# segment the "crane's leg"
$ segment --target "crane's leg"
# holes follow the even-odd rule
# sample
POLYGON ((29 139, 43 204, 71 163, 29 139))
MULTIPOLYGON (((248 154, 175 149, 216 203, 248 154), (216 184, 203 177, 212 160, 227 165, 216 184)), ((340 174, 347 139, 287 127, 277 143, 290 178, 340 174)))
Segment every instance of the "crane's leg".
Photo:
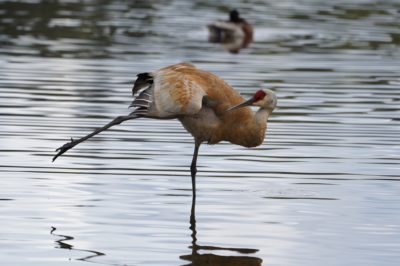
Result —
POLYGON ((195 224, 195 212, 196 192, 196 179, 195 181, 197 170, 197 161, 198 153, 201 143, 201 141, 195 140, 195 146, 192 161, 190 169, 191 169, 192 189, 192 202, 191 209, 190 222, 192 227, 193 225, 194 224, 195 224))
POLYGON ((61 155, 78 144, 88 139, 101 132, 106 130, 112 126, 122 123, 124 121, 137 118, 140 117, 136 114, 132 113, 129 115, 123 116, 119 116, 114 119, 103 127, 97 129, 91 133, 79 139, 75 140, 74 141, 71 137, 71 141, 66 143, 62 146, 55 150, 58 152, 53 158, 53 162, 61 155))
POLYGON ((197 161, 198 153, 201 142, 202 141, 195 140, 195 146, 192 161, 190 169, 191 169, 192 188, 192 193, 193 199, 195 202, 196 196, 196 181, 195 181, 197 170, 197 161))

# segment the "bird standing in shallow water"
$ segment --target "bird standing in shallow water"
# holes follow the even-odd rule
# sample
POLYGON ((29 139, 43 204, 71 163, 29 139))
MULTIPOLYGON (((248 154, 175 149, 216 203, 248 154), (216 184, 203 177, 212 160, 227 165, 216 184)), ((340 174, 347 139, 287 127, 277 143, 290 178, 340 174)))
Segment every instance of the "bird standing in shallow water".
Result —
POLYGON ((229 15, 229 20, 225 21, 221 20, 218 20, 207 25, 209 32, 209 42, 216 42, 228 45, 226 48, 232 52, 237 53, 241 48, 245 48, 249 46, 253 39, 253 26, 238 14, 240 13, 236 10, 232 10, 229 15))
POLYGON ((158 119, 178 119, 189 133, 194 137, 195 145, 191 166, 192 188, 194 199, 196 194, 195 182, 197 159, 200 145, 204 142, 215 144, 221 141, 226 141, 246 147, 254 147, 262 144, 267 127, 267 121, 277 104, 277 96, 270 90, 258 90, 249 100, 245 100, 240 94, 220 78, 209 72, 197 68, 189 63, 181 63, 168 66, 151 73, 139 73, 132 90, 134 99, 131 105, 134 109, 129 115, 117 117, 109 123, 84 137, 67 143, 57 149, 58 153, 54 156, 53 160, 78 144, 107 129, 124 121, 144 117, 158 119), (259 106, 258 112, 254 112, 249 106, 259 106))

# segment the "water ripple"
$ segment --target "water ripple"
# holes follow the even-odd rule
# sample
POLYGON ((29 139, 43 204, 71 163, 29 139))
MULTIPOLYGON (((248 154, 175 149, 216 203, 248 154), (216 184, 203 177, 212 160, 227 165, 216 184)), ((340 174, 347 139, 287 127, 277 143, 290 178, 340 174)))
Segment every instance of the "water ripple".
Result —
POLYGON ((280 265, 330 265, 342 255, 348 265, 398 265, 399 233, 399 173, 400 95, 399 88, 400 30, 400 6, 398 1, 279 1, 265 3, 258 1, 236 1, 235 6, 255 27, 254 43, 236 54, 229 53, 223 45, 207 42, 206 24, 217 19, 225 19, 233 1, 172 1, 167 5, 158 1, 125 2, 107 1, 8 1, 0 3, 0 170, 2 174, 0 242, 4 248, 3 264, 31 265, 33 261, 41 265, 94 263, 110 265, 203 265, 208 261, 233 265, 258 265, 262 263, 280 265), (271 117, 265 142, 259 148, 247 149, 226 143, 201 147, 198 165, 198 189, 196 223, 190 220, 191 193, 189 167, 193 149, 193 139, 178 122, 141 119, 120 125, 79 146, 56 163, 51 163, 54 150, 70 138, 81 137, 119 115, 127 114, 131 98, 131 88, 137 74, 181 61, 189 61, 220 76, 248 98, 259 88, 272 88, 278 95, 278 108, 271 117), (50 227, 58 228, 50 237, 48 233, 50 227))

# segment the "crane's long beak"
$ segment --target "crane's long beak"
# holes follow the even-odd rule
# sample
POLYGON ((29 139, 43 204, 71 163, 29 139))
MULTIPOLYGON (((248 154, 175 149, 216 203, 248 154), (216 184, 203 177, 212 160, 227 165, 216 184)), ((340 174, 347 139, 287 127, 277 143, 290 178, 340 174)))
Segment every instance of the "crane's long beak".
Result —
POLYGON ((229 108, 224 112, 226 112, 241 108, 243 107, 250 106, 254 103, 254 99, 252 98, 250 98, 250 99, 243 102, 237 105, 233 106, 229 108))

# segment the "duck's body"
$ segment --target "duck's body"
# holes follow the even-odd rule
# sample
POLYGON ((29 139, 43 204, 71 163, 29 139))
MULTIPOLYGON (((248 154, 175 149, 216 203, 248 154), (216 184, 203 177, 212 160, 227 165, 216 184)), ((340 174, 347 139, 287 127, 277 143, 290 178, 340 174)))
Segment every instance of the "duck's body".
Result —
POLYGON ((229 20, 225 21, 219 20, 212 23, 208 25, 209 33, 209 39, 211 42, 232 43, 236 44, 238 40, 240 44, 240 48, 246 48, 252 42, 253 38, 253 29, 252 25, 243 18, 240 17, 238 11, 234 10, 230 12, 229 20))

